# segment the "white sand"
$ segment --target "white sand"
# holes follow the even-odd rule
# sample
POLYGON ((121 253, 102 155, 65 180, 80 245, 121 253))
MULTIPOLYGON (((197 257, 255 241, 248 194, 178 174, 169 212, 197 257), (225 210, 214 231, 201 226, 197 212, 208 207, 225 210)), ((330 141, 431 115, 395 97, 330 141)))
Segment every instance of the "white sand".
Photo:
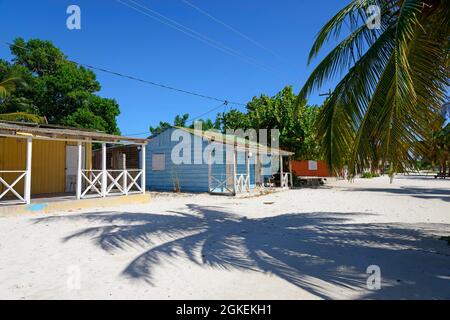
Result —
POLYGON ((157 195, 151 204, 121 207, 103 211, 66 213, 49 216, 35 215, 0 217, 0 299, 76 299, 118 299, 329 299, 450 298, 450 247, 438 237, 450 234, 450 182, 421 177, 410 178, 398 177, 392 184, 385 178, 349 182, 332 180, 323 188, 293 190, 260 197, 242 199, 205 195, 157 195), (368 290, 366 269, 370 264, 381 267, 381 290, 368 290))

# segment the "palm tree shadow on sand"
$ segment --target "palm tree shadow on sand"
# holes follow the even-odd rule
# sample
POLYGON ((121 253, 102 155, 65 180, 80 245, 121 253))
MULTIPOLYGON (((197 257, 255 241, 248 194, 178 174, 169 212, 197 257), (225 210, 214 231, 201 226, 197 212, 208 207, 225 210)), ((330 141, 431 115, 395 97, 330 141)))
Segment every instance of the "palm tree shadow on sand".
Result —
MULTIPOLYGON (((331 293, 330 288, 335 292, 357 292, 359 298, 407 298, 411 299, 432 298, 450 298, 450 251, 444 242, 422 231, 414 230, 413 226, 377 224, 353 224, 350 219, 356 215, 367 215, 367 213, 338 213, 324 212, 287 214, 259 219, 251 219, 228 212, 221 207, 189 204, 180 211, 172 211, 165 214, 118 212, 103 212, 37 219, 37 223, 55 221, 59 219, 84 219, 100 225, 85 229, 65 237, 64 242, 87 236, 105 251, 126 250, 134 246, 144 247, 145 251, 130 262, 123 272, 125 276, 155 285, 153 271, 163 260, 184 257, 199 265, 228 270, 239 269, 248 271, 269 273, 279 277, 321 298, 337 298, 331 293), (377 265, 381 268, 382 284, 381 290, 368 291, 366 270, 369 265, 377 265)), ((436 228, 449 230, 449 225, 427 225, 428 228, 436 228)))

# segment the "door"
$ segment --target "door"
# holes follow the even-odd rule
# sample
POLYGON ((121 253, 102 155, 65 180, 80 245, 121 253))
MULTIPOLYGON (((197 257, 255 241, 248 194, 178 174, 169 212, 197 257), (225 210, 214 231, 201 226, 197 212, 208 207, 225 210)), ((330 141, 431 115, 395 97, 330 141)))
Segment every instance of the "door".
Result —
MULTIPOLYGON (((76 192, 77 171, 78 165, 78 146, 66 145, 66 182, 65 191, 72 193, 76 192)), ((83 145, 82 150, 82 169, 85 169, 85 148, 83 145)))

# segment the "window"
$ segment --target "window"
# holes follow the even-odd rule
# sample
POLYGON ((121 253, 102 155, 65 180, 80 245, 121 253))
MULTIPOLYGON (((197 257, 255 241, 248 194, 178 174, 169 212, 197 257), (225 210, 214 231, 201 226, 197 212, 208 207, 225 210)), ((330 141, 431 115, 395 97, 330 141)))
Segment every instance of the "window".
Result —
POLYGON ((164 171, 165 169, 165 154, 153 154, 152 157, 152 170, 155 171, 164 171))
POLYGON ((317 161, 310 161, 312 160, 308 161, 308 170, 311 171, 316 171, 317 169, 317 161))

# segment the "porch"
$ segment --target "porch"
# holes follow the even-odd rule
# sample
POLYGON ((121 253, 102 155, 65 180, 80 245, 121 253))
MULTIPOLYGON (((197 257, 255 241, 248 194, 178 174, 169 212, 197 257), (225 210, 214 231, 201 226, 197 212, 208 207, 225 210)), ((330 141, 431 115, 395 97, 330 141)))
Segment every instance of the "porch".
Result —
POLYGON ((209 153, 208 170, 208 186, 210 194, 226 194, 235 195, 247 193, 254 191, 267 191, 277 189, 288 189, 293 186, 293 181, 291 159, 293 153, 279 149, 258 146, 246 147, 236 145, 230 148, 224 156, 225 165, 219 165, 212 163, 211 159, 213 155, 209 153))
POLYGON ((50 125, 43 125, 7 122, 0 122, 0 208, 5 207, 25 205, 31 209, 33 204, 37 207, 43 203, 57 203, 94 199, 98 202, 99 198, 106 198, 141 194, 145 194, 145 147, 148 140, 111 135, 100 132, 50 125), (129 168, 126 163, 126 155, 121 159, 121 169, 107 169, 107 145, 137 145, 140 151, 141 161, 142 166, 129 168), (93 167, 92 150, 93 145, 101 148, 101 165, 93 167))

